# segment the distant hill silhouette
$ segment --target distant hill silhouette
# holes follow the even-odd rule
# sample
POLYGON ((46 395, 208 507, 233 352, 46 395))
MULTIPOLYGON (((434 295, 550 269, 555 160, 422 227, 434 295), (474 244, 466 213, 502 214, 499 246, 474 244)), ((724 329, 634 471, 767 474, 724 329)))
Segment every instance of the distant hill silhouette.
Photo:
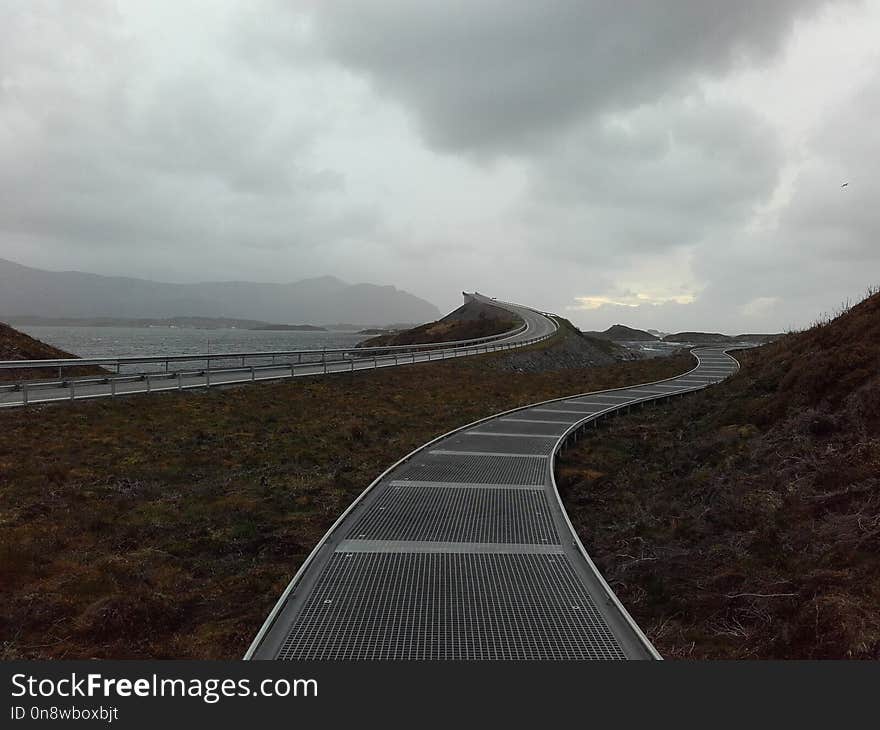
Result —
POLYGON ((605 330, 600 332, 594 331, 585 332, 586 335, 596 338, 617 341, 656 341, 660 339, 646 331, 633 328, 619 324, 615 324, 605 330))
POLYGON ((734 342, 736 338, 719 333, 689 332, 681 332, 667 335, 663 339, 663 341, 670 342, 709 343, 719 343, 734 342))
POLYGON ((352 322, 361 325, 382 325, 392 322, 437 320, 441 313, 433 304, 394 287, 369 284, 350 284, 329 276, 282 284, 235 281, 188 284, 172 284, 132 278, 103 276, 80 272, 52 272, 28 267, 0 258, 0 319, 14 319, 20 316, 146 318, 199 317, 249 319, 267 322, 328 324, 338 322, 352 322))

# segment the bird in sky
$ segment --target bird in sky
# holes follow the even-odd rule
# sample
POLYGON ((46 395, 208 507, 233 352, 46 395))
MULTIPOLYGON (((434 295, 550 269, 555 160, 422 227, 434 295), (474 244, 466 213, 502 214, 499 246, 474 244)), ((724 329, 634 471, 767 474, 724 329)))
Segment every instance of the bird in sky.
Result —
POLYGON ((847 187, 849 184, 848 182, 844 182, 841 186, 841 188, 847 187))

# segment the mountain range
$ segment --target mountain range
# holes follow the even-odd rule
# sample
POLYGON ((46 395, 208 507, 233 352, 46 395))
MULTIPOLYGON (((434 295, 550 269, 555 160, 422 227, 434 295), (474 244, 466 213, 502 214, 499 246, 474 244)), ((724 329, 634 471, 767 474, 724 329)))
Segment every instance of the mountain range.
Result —
POLYGON ((382 325, 392 322, 425 322, 437 320, 442 315, 437 307, 423 299, 395 287, 369 284, 350 284, 331 276, 312 278, 285 284, 236 281, 178 284, 123 277, 105 276, 75 271, 53 272, 25 266, 0 258, 0 321, 25 317, 79 318, 92 317, 136 318, 200 317, 251 319, 268 322, 326 324, 349 321, 358 325, 382 325))

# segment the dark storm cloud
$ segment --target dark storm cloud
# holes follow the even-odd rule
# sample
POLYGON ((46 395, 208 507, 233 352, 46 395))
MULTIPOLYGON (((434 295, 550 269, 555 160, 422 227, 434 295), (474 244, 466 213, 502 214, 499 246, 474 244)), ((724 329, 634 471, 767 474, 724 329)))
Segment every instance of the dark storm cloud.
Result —
POLYGON ((880 68, 878 73, 855 93, 847 106, 853 112, 834 116, 819 130, 811 141, 811 145, 822 153, 806 162, 799 176, 797 190, 782 219, 782 224, 800 237, 803 249, 850 261, 875 262, 880 272, 880 248, 876 239, 880 231, 880 179, 875 172, 880 156, 880 129, 877 124, 880 113, 880 68))
POLYGON ((79 248, 84 257, 103 249, 142 249, 151 245, 173 250, 208 248, 235 258, 246 248, 278 249, 296 247, 303 251, 374 228, 378 215, 367 207, 344 203, 345 175, 314 163, 312 148, 322 126, 292 105, 279 104, 277 90, 227 61, 215 46, 191 57, 170 38, 156 37, 131 21, 125 24, 112 3, 90 2, 79 5, 42 1, 3 4, 0 38, 0 232, 8 235, 4 242, 27 240, 32 248, 79 248))
POLYGON ((568 234, 557 236, 544 247, 583 261, 606 260, 639 252, 660 252, 670 247, 698 244, 707 234, 743 223, 775 187, 782 160, 775 131, 748 110, 738 105, 690 98, 641 106, 630 113, 608 117, 578 127, 555 143, 533 164, 533 194, 529 199, 529 210, 543 228, 554 220, 568 229, 568 234))
POLYGON ((289 3, 278 0, 130 0, 0 0, 0 256, 32 265, 185 280, 212 278, 290 279, 325 274, 401 285, 450 306, 461 289, 476 288, 559 312, 580 301, 597 327, 610 324, 595 304, 608 301, 637 316, 630 303, 651 301, 657 318, 704 311, 704 325, 746 312, 756 328, 774 312, 812 311, 826 281, 835 299, 877 266, 878 187, 865 167, 880 155, 874 121, 880 112, 876 79, 848 104, 860 112, 841 116, 801 145, 785 137, 785 123, 744 92, 766 72, 784 110, 792 80, 792 106, 819 120, 823 98, 812 99, 811 63, 793 71, 780 62, 810 27, 834 59, 835 25, 852 3, 815 0, 626 2, 490 0, 289 3))
POLYGON ((410 111, 427 143, 439 151, 482 159, 502 156, 525 161, 529 195, 521 202, 525 247, 536 256, 579 264, 584 272, 583 294, 606 294, 628 301, 634 292, 616 285, 628 267, 689 261, 676 292, 697 291, 696 306, 668 303, 653 313, 676 317, 689 307, 734 329, 742 320, 755 327, 773 319, 795 325, 823 299, 863 286, 868 274, 853 267, 853 262, 880 263, 876 237, 880 230, 874 180, 858 173, 860 160, 880 158, 874 122, 875 93, 867 89, 853 106, 865 112, 836 120, 824 134, 810 141, 809 158, 798 176, 794 198, 778 212, 778 224, 767 230, 750 230, 762 207, 770 204, 791 154, 780 134, 762 118, 761 109, 702 97, 702 83, 769 62, 789 38, 796 21, 814 18, 827 2, 710 0, 667 2, 497 2, 431 4, 324 2, 316 14, 316 27, 326 53, 410 111), (857 177, 848 197, 840 195, 839 183, 857 177))
POLYGON ((738 312, 743 302, 759 299, 772 302, 773 312, 786 325, 803 325, 804 313, 832 312, 845 299, 856 300, 868 286, 880 285, 880 246, 876 245, 880 231, 880 183, 873 172, 880 157, 880 134, 874 121, 880 113, 880 69, 846 101, 843 107, 855 112, 830 117, 806 142, 810 153, 794 180, 792 198, 780 211, 778 225, 747 235, 719 237, 719 246, 706 252, 698 261, 697 274, 709 284, 713 309, 738 312))
POLYGON ((395 98, 414 111, 428 141, 440 149, 470 151, 478 154, 517 153, 540 143, 582 117, 604 110, 624 108, 680 91, 701 76, 725 72, 743 59, 763 60, 775 52, 796 17, 809 14, 822 0, 688 0, 619 2, 564 0, 545 2, 499 0, 416 3, 405 0, 368 3, 327 1, 318 4, 316 26, 329 54, 352 69, 370 76, 377 89, 395 98))

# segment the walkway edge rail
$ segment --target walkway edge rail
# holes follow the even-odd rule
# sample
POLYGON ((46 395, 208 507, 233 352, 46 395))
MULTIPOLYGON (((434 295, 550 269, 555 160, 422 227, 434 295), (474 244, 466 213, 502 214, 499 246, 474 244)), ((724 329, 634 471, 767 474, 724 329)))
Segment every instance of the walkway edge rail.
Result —
MULTIPOLYGON (((550 478, 552 487, 564 519, 574 539, 575 546, 597 578, 608 598, 652 657, 657 660, 662 660, 662 657, 616 595, 588 553, 574 527, 562 500, 555 477, 555 456, 567 445, 570 438, 576 438, 578 433, 590 422, 595 422, 604 415, 630 407, 634 403, 628 403, 611 407, 590 415, 574 424, 560 436, 554 448, 550 466, 550 478)), ((697 364, 689 371, 667 379, 596 392, 597 393, 609 392, 665 382, 684 376, 700 367, 701 361, 700 356, 692 353, 697 360, 697 364)), ((640 403, 671 398, 678 393, 670 393, 665 395, 656 395, 648 396, 635 402, 640 403)), ((683 392, 681 394, 692 393, 706 388, 715 383, 709 383, 683 392)), ((736 364, 738 370, 740 366, 737 359, 727 353, 736 364)))
MULTIPOLYGON (((251 660, 303 576, 330 538, 348 516, 367 496, 378 485, 392 472, 421 452, 427 450, 436 443, 459 432, 465 431, 491 420, 538 406, 586 396, 658 384, 683 377, 699 368, 701 362, 699 356, 694 353, 697 363, 689 370, 668 378, 601 390, 563 396, 521 406, 481 418, 440 435, 410 452, 391 465, 372 481, 338 517, 318 542, 301 565, 271 610, 243 657, 244 660, 251 660)), ((629 406, 633 403, 616 405, 589 415, 573 424, 557 441, 550 460, 551 482, 559 505, 576 546, 597 578, 609 600, 649 654, 655 659, 662 659, 659 653, 619 600, 590 557, 579 538, 562 503, 554 475, 556 454, 566 446, 569 440, 588 423, 597 421, 600 417, 629 406)), ((646 401, 661 400, 704 389, 714 383, 708 383, 675 393, 651 395, 635 402, 642 403, 646 401)), ((554 321, 558 324, 558 317, 548 314, 554 321)), ((725 351, 734 361, 739 369, 739 362, 725 351)))

